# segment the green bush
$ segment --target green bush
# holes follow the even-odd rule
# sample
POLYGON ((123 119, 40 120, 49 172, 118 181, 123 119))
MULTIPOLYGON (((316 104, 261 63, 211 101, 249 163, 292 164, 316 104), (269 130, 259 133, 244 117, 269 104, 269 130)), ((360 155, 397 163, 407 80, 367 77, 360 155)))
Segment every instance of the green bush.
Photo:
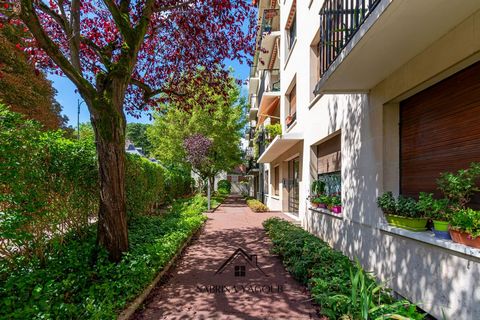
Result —
POLYGON ((230 194, 231 192, 231 182, 227 180, 219 180, 218 183, 217 188, 218 186, 218 192, 224 194, 230 194))
POLYGON ((453 215, 450 223, 452 228, 461 232, 468 233, 472 238, 476 238, 480 236, 480 211, 474 210, 470 208, 462 209, 455 212, 453 215))
POLYGON ((269 211, 269 209, 266 205, 259 201, 255 199, 249 199, 246 201, 248 206, 255 212, 265 212, 269 211))
MULTIPOLYGON (((49 242, 53 239, 62 242, 66 233, 73 231, 81 236, 85 229, 96 215, 98 206, 98 172, 95 147, 93 141, 86 139, 73 141, 63 137, 61 131, 51 132, 42 131, 40 125, 33 121, 23 119, 21 115, 10 111, 0 104, 0 239, 0 256, 10 259, 21 250, 23 257, 42 257, 49 248, 49 242)), ((126 162, 126 180, 127 210, 130 216, 147 212, 156 204, 161 204, 190 192, 191 182, 190 171, 168 170, 143 158, 127 155, 126 162)))
POLYGON ((386 289, 376 283, 375 279, 370 275, 362 270, 359 264, 354 264, 340 252, 332 249, 327 243, 302 229, 284 220, 277 218, 269 218, 263 224, 273 244, 272 253, 279 255, 288 271, 303 284, 308 286, 315 301, 319 306, 322 314, 330 319, 384 319, 382 317, 402 319, 393 315, 400 315, 412 319, 422 319, 423 315, 417 312, 415 306, 406 301, 395 301, 390 295, 386 289))
POLYGON ((67 237, 62 245, 54 241, 55 250, 48 253, 43 261, 37 259, 25 260, 18 256, 12 265, 5 260, 0 260, 0 319, 115 319, 117 314, 148 285, 173 257, 191 234, 200 227, 206 218, 202 213, 206 210, 206 198, 199 196, 193 198, 174 202, 170 211, 164 216, 152 216, 134 215, 129 221, 130 250, 119 264, 109 263, 106 251, 101 251, 96 264, 90 264, 92 253, 95 249, 95 227, 91 226, 88 230, 85 238, 67 237))

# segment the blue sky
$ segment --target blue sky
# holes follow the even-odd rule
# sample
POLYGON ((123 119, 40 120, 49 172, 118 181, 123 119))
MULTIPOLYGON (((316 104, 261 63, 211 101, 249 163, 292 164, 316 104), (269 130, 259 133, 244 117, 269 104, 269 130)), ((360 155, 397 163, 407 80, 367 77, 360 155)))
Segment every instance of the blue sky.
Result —
MULTIPOLYGON (((77 106, 78 100, 82 101, 80 95, 75 92, 75 87, 71 81, 68 78, 51 75, 48 78, 53 81, 53 85, 58 92, 56 98, 63 108, 63 114, 69 118, 68 124, 73 127, 77 127, 77 106)), ((236 61, 228 61, 226 64, 234 69, 234 75, 237 79, 246 80, 249 74, 249 67, 245 64, 241 65, 236 61)), ((83 102, 80 108, 80 123, 90 121, 90 116, 86 106, 83 102)), ((137 119, 127 115, 127 122, 135 122, 150 123, 149 117, 144 115, 143 115, 141 119, 137 119)))

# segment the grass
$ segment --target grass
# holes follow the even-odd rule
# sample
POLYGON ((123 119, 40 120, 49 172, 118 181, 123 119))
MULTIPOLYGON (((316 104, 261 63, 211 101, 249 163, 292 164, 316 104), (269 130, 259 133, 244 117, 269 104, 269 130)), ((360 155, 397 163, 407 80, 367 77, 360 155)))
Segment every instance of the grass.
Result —
POLYGON ((198 196, 188 199, 176 200, 171 209, 165 216, 135 216, 129 220, 129 230, 130 250, 119 264, 115 264, 108 262, 106 252, 102 251, 95 265, 90 264, 91 254, 95 246, 95 227, 90 228, 85 238, 79 239, 73 236, 62 244, 52 244, 56 249, 42 261, 34 259, 28 261, 18 258, 12 266, 0 260, 0 319, 115 319, 118 313, 146 287, 173 257, 189 236, 201 226, 205 219, 203 213, 207 207, 206 198, 198 196))
POLYGON ((395 300, 383 284, 378 284, 373 276, 363 270, 358 262, 354 263, 339 251, 333 249, 325 242, 299 227, 279 218, 270 218, 264 222, 264 226, 273 244, 272 253, 280 255, 287 270, 300 282, 309 287, 313 299, 320 307, 321 314, 331 319, 360 319, 364 320, 371 319, 423 319, 424 315, 416 311, 416 306, 405 300, 399 301, 395 300))

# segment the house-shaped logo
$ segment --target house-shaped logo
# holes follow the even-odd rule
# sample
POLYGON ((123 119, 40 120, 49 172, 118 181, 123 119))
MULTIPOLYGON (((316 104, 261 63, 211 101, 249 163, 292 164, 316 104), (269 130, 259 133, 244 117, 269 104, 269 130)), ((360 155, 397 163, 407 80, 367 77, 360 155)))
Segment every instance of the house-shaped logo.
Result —
POLYGON ((216 275, 221 274, 228 272, 233 272, 234 277, 246 277, 248 272, 257 272, 261 275, 267 277, 269 276, 259 267, 257 259, 257 255, 249 255, 243 248, 239 248, 235 250, 235 251, 218 269, 215 273, 216 275))

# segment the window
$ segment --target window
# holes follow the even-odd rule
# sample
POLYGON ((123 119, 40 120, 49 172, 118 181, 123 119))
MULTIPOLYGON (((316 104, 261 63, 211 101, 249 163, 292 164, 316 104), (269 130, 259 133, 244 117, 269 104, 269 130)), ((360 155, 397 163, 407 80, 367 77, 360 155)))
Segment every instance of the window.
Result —
POLYGON ((274 168, 274 193, 277 197, 279 195, 279 191, 280 189, 279 185, 280 183, 280 179, 279 174, 280 176, 280 169, 279 171, 280 166, 279 165, 274 168))
POLYGON ((296 86, 295 84, 288 95, 288 109, 286 122, 287 128, 291 126, 291 124, 295 122, 296 118, 296 86))
POLYGON ((296 38, 297 34, 296 17, 296 1, 294 0, 291 8, 290 9, 289 15, 286 24, 285 28, 286 34, 285 38, 286 40, 285 49, 286 47, 286 53, 287 57, 288 55, 291 51, 294 45, 296 38))
POLYGON ((267 170, 265 171, 264 180, 264 190, 265 194, 269 194, 269 171, 267 170))
POLYGON ((244 266, 235 266, 234 269, 234 273, 235 277, 245 277, 246 273, 246 267, 244 266))
POLYGON ((329 194, 340 193, 341 189, 341 136, 340 134, 336 134, 335 136, 317 146, 317 174, 318 180, 325 182, 325 193, 329 194))
POLYGON ((291 50, 293 46, 294 42, 296 38, 296 13, 295 16, 293 18, 292 22, 288 31, 288 38, 289 42, 288 45, 288 49, 291 50))

